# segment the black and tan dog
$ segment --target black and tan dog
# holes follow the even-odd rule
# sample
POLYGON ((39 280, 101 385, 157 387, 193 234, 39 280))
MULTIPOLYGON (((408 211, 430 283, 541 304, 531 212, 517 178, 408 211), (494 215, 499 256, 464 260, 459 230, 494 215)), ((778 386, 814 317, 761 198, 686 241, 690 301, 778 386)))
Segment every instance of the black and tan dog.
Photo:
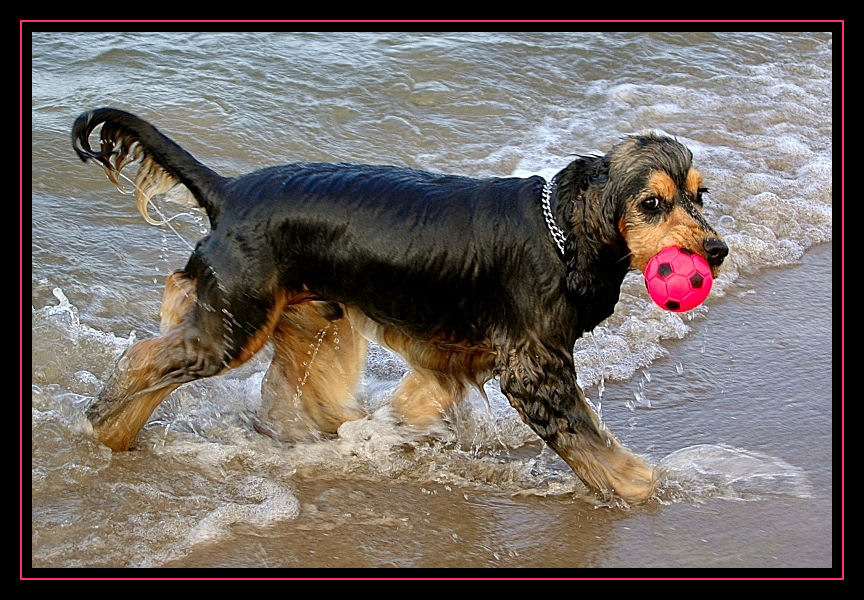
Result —
POLYGON ((626 271, 643 268, 652 255, 672 244, 701 254, 716 270, 728 249, 702 216, 702 177, 691 165, 691 152, 673 139, 655 135, 627 137, 605 157, 585 156, 572 161, 549 182, 540 177, 475 179, 394 167, 350 164, 295 163, 228 178, 213 172, 143 119, 117 109, 103 108, 80 115, 72 129, 73 146, 82 160, 98 160, 114 184, 127 162, 142 159, 135 183, 139 211, 148 220, 149 197, 182 183, 208 215, 212 231, 198 243, 185 267, 168 278, 164 296, 161 336, 131 345, 88 414, 97 438, 115 450, 128 449, 156 406, 177 386, 238 367, 273 339, 275 354, 262 390, 275 429, 290 437, 307 426, 334 433, 341 423, 365 415, 353 394, 364 364, 367 337, 401 354, 412 369, 395 392, 391 405, 404 424, 434 424, 473 387, 498 375, 502 391, 527 424, 560 455, 590 489, 636 502, 652 497, 656 483, 653 468, 627 450, 602 426, 578 387, 572 350, 576 339, 612 314, 626 271), (89 135, 101 124, 101 150, 91 150, 89 135), (307 361, 309 348, 315 347, 315 361, 307 361))

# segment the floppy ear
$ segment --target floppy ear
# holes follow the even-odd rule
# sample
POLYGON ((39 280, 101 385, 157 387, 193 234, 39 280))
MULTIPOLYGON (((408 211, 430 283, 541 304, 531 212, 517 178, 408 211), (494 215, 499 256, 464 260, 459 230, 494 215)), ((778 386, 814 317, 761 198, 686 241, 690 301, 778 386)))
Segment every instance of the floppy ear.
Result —
POLYGON ((565 251, 565 260, 567 264, 567 286, 569 291, 581 299, 593 298, 601 302, 608 302, 612 291, 604 292, 608 288, 614 288, 613 306, 617 300, 620 281, 630 264, 625 260, 618 264, 622 251, 627 252, 617 225, 621 210, 609 183, 609 166, 605 157, 593 156, 580 156, 556 175, 557 192, 559 201, 557 208, 558 218, 567 225, 565 251))
POLYGON ((580 190, 586 190, 592 182, 599 182, 608 176, 608 166, 604 157, 593 155, 580 155, 555 176, 555 181, 560 195, 564 198, 568 198, 580 190))

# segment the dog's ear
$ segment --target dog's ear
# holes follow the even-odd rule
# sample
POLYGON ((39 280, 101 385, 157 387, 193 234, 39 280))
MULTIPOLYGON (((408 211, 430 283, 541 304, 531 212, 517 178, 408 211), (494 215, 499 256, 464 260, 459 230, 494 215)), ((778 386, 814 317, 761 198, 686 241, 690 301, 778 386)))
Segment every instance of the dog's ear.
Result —
POLYGON ((576 158, 555 176, 558 197, 566 201, 575 200, 593 185, 603 185, 608 177, 608 166, 604 157, 592 155, 583 155, 576 158))
MULTIPOLYGON (((589 297, 594 297, 599 290, 609 287, 618 288, 614 283, 618 268, 609 269, 607 263, 617 261, 622 241, 617 225, 620 214, 614 191, 609 184, 609 165, 605 156, 580 156, 556 175, 557 196, 559 200, 556 210, 560 222, 566 223, 565 259, 567 263, 567 286, 570 292, 585 300, 589 297)), ((617 302, 617 288, 614 296, 617 302)))

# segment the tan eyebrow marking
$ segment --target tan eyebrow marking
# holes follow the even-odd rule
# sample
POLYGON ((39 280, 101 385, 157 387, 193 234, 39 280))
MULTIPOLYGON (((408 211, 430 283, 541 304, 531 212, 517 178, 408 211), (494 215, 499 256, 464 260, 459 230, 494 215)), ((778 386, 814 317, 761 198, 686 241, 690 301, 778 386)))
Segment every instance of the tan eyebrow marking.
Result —
POLYGON ((703 180, 701 173, 696 169, 691 167, 688 172, 685 184, 687 191, 696 196, 700 187, 701 187, 703 180))
POLYGON ((665 171, 653 171, 650 175, 647 182, 647 188, 649 192, 664 199, 674 199, 677 192, 677 186, 671 177, 665 171))

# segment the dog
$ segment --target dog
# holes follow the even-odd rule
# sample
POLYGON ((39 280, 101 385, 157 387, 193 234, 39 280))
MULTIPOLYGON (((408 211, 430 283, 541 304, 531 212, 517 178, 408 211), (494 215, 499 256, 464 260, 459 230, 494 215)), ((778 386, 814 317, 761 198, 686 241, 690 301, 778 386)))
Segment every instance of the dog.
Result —
POLYGON ((692 165, 692 153, 678 141, 656 133, 625 137, 604 156, 578 155, 548 182, 540 176, 478 179, 399 167, 341 163, 292 163, 233 177, 220 176, 140 117, 118 109, 102 108, 81 114, 72 127, 72 145, 82 161, 96 161, 119 188, 122 168, 139 158, 141 163, 135 182, 137 208, 148 223, 150 197, 182 184, 208 216, 212 231, 196 244, 185 267, 166 278, 159 337, 137 342, 126 351, 87 413, 97 439, 117 452, 128 449, 156 406, 181 384, 220 374, 245 363, 272 339, 275 354, 261 387, 274 433, 288 439, 311 429, 334 434, 342 423, 366 415, 353 394, 365 364, 368 339, 399 353, 411 368, 393 393, 391 405, 402 424, 420 427, 434 425, 474 387, 498 376, 501 390, 524 421, 594 493, 638 504, 656 493, 657 475, 648 463, 625 448, 599 420, 578 386, 573 354, 574 341, 612 314, 626 273, 631 269, 643 271, 649 259, 665 247, 677 246, 703 256, 716 274, 729 249, 702 214, 703 178, 692 165), (88 138, 101 124, 101 149, 93 151, 88 138))

